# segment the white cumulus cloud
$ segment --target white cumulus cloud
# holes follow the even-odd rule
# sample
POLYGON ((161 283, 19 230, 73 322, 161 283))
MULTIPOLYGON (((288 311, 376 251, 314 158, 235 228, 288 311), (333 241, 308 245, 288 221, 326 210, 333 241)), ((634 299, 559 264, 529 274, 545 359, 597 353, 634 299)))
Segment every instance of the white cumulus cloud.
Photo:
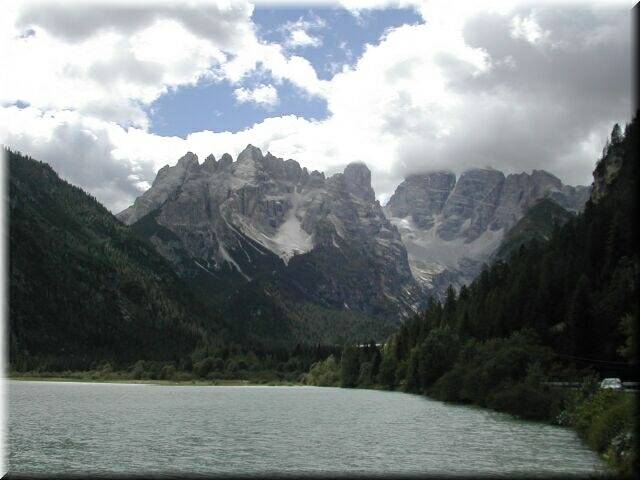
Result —
POLYGON ((518 15, 514 16, 511 22, 512 29, 510 33, 513 38, 522 38, 531 43, 535 44, 547 38, 551 32, 547 31, 544 31, 537 22, 533 14, 528 17, 522 18, 518 15))
POLYGON ((262 84, 252 89, 248 89, 243 87, 234 90, 235 97, 238 103, 255 103, 259 105, 270 107, 277 105, 278 101, 278 94, 276 88, 271 85, 262 85, 262 84))
POLYGON ((317 47, 322 45, 322 40, 318 37, 309 35, 305 30, 299 29, 301 30, 294 30, 290 32, 290 36, 287 41, 287 45, 291 47, 317 47))
MULTIPOLYGON (((569 183, 589 183, 592 169, 613 123, 627 121, 631 114, 630 17, 627 5, 602 6, 584 3, 540 4, 500 1, 485 9, 484 2, 419 1, 394 3, 401 6, 414 5, 424 22, 388 29, 379 40, 366 45, 360 57, 350 66, 335 69, 332 78, 320 80, 311 62, 286 42, 295 30, 320 39, 321 29, 330 27, 310 16, 285 26, 282 43, 270 43, 257 38, 249 3, 200 1, 126 3, 118 1, 64 2, 7 1, 0 23, 0 141, 50 163, 69 181, 83 186, 115 212, 127 207, 164 164, 172 164, 189 149, 201 156, 239 153, 249 142, 280 157, 297 159, 305 167, 333 173, 352 161, 365 161, 372 170, 374 187, 380 199, 388 197, 405 175, 437 168, 448 168, 458 172, 470 167, 490 165, 508 172, 545 168, 569 183), (231 81, 237 102, 252 102, 269 108, 278 102, 278 89, 287 81, 309 95, 326 99, 329 116, 320 121, 292 115, 270 117, 242 131, 202 131, 180 138, 149 133, 145 107, 166 92, 205 78, 231 81), (268 74, 272 83, 248 87, 246 82, 255 72, 268 74)), ((385 8, 385 0, 367 2, 368 8, 385 8)), ((362 7, 348 4, 355 14, 362 7)))
POLYGON ((285 23, 280 29, 285 36, 284 46, 292 49, 300 47, 318 47, 322 45, 322 38, 317 34, 313 34, 309 32, 318 32, 326 27, 326 21, 316 15, 306 18, 300 17, 297 21, 285 23))

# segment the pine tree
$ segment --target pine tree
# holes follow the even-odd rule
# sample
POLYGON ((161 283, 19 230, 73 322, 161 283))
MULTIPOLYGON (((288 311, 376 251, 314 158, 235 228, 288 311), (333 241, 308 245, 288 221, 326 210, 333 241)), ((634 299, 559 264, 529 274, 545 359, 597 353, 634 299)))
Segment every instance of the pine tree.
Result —
POLYGON ((590 283, 586 275, 582 274, 577 283, 569 304, 567 315, 567 323, 569 330, 570 337, 573 341, 573 353, 585 355, 593 354, 593 347, 592 328, 593 322, 591 316, 591 290, 590 283))
POLYGON ((347 346, 343 351, 341 362, 341 372, 340 370, 341 386, 344 387, 351 388, 356 386, 360 372, 360 361, 359 359, 360 355, 359 348, 354 346, 347 346))

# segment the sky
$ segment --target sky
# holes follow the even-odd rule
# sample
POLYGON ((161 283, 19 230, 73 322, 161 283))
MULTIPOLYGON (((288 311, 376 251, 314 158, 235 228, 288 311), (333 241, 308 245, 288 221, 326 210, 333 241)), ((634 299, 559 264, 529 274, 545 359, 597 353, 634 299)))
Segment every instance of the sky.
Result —
POLYGON ((93 0, 89 1, 11 0, 3 2, 0 30, 0 143, 51 164, 62 177, 90 192, 117 214, 150 186, 158 170, 191 150, 203 160, 208 155, 237 154, 249 143, 282 158, 293 158, 309 169, 333 174, 352 161, 365 162, 372 171, 373 188, 383 205, 406 175, 447 168, 459 174, 466 169, 489 166, 509 173, 545 169, 569 184, 587 184, 613 124, 631 119, 631 2, 582 2, 395 0, 346 0, 288 3, 196 0, 160 1, 93 0))

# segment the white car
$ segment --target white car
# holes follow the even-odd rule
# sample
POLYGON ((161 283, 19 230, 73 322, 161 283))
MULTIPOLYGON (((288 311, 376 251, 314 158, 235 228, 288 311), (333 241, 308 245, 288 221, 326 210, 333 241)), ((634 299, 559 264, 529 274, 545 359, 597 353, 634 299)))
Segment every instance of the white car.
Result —
POLYGON ((620 379, 618 378, 606 378, 601 382, 600 387, 602 389, 622 389, 622 383, 620 379))

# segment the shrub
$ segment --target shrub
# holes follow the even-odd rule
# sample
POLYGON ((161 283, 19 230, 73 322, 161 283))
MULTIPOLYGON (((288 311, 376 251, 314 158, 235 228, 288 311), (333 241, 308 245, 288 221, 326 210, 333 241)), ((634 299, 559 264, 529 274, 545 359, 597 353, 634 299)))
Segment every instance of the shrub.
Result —
POLYGON ((632 476, 638 470, 634 427, 637 420, 637 412, 634 398, 624 392, 612 390, 599 390, 589 396, 590 388, 585 388, 573 392, 565 410, 561 416, 568 421, 588 444, 592 448, 605 456, 621 476, 632 476))
POLYGON ((238 371, 239 369, 238 363, 234 359, 230 359, 226 361, 225 369, 227 373, 234 373, 238 371))
POLYGON ((135 363, 132 370, 132 377, 139 380, 142 379, 147 378, 147 373, 145 367, 145 362, 141 360, 135 363))
POLYGON ((461 386, 464 385, 464 370, 458 366, 457 366, 439 378, 429 391, 435 398, 445 401, 458 402, 463 402, 469 399, 464 399, 461 393, 461 386))
POLYGON ((103 378, 109 378, 112 376, 113 372, 113 368, 111 364, 107 362, 102 367, 99 372, 98 377, 103 378))
POLYGON ((319 362, 313 364, 308 374, 306 375, 305 382, 310 385, 323 386, 337 386, 339 383, 339 366, 333 355, 330 355, 326 360, 319 362))
POLYGON ((633 409, 631 398, 623 398, 618 401, 593 418, 593 422, 588 431, 587 440, 590 446, 599 452, 605 452, 610 446, 614 438, 627 432, 632 425, 633 409))
POLYGON ((490 407, 528 418, 546 418, 557 409, 558 398, 542 386, 545 379, 543 365, 549 356, 549 349, 528 342, 535 341, 535 337, 526 331, 514 333, 510 338, 496 338, 482 343, 468 342, 459 352, 458 359, 450 370, 437 380, 429 391, 442 400, 468 402, 490 407))
POLYGON ((607 452, 609 457, 616 467, 619 474, 623 477, 631 477, 639 471, 639 467, 637 460, 637 445, 635 436, 635 432, 632 428, 627 430, 619 434, 611 440, 611 444, 607 452))
POLYGON ((349 388, 357 385, 358 378, 360 372, 359 351, 358 347, 350 346, 345 348, 342 355, 340 375, 341 382, 341 386, 349 388))
POLYGON ((384 387, 393 389, 396 384, 396 376, 397 362, 395 358, 392 354, 385 354, 382 359, 380 365, 378 375, 378 382, 384 387))
POLYGON ((504 386, 488 396, 487 401, 487 406, 494 409, 512 414, 527 419, 544 420, 552 417, 554 402, 553 396, 548 392, 529 382, 521 382, 517 383, 509 383, 502 385, 504 386))
POLYGON ((209 358, 205 358, 202 360, 198 361, 193 365, 193 369, 197 376, 201 378, 205 378, 211 370, 213 366, 213 359, 209 358))
POLYGON ((418 358, 417 371, 419 385, 423 388, 427 387, 433 383, 452 367, 458 354, 460 341, 458 335, 447 328, 439 328, 431 331, 420 346, 417 354, 418 358))
POLYGON ((625 394, 623 392, 619 392, 612 390, 601 390, 590 396, 583 401, 578 403, 570 414, 572 424, 583 438, 588 438, 588 434, 597 417, 601 416, 613 405, 622 399, 625 394))
POLYGON ((360 370, 358 380, 358 387, 368 387, 372 384, 372 380, 373 364, 370 362, 363 362, 360 367, 360 370))
POLYGON ((176 375, 176 369, 174 365, 172 364, 167 364, 162 367, 162 369, 160 373, 160 379, 169 380, 174 380, 176 375))

